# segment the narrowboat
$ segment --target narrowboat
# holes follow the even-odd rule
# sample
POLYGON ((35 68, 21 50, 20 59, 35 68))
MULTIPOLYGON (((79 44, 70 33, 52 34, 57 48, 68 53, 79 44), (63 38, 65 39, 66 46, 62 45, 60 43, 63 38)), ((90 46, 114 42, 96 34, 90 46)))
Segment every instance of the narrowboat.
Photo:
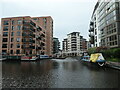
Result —
POLYGON ((96 64, 100 66, 104 66, 106 63, 106 62, 102 54, 103 53, 98 53, 94 54, 91 54, 91 56, 83 56, 81 60, 81 61, 92 64, 96 64))

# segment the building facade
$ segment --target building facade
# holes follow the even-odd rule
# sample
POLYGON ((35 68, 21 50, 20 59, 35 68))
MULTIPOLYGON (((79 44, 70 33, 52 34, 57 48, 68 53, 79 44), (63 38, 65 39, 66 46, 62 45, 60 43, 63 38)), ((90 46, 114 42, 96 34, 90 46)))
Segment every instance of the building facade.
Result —
POLYGON ((54 36, 53 41, 53 54, 55 54, 59 52, 60 50, 60 43, 57 37, 56 39, 54 36))
POLYGON ((64 57, 65 56, 78 56, 82 55, 83 52, 86 52, 87 48, 86 38, 85 40, 81 35, 80 37, 80 32, 74 32, 67 34, 67 39, 64 39, 63 42, 63 53, 62 51, 64 57))
MULTIPOLYGON (((30 16, 27 16, 23 17, 16 17, 6 18, 2 18, 1 24, 2 36, 2 50, 1 50, 3 55, 17 56, 28 55, 51 55, 47 53, 52 53, 50 51, 48 52, 47 48, 47 44, 49 46, 46 42, 47 42, 46 32, 47 30, 43 27, 42 26, 42 25, 34 20, 30 16)), ((49 38, 52 39, 52 37, 49 38)), ((52 48, 51 46, 50 48, 52 48)), ((49 24, 48 25, 49 27, 49 24)))
POLYGON ((45 31, 46 45, 46 53, 48 56, 52 56, 53 54, 53 20, 51 16, 47 16, 45 17, 32 17, 33 20, 43 27, 46 31, 45 31))
POLYGON ((105 0, 99 0, 96 5, 91 19, 90 27, 90 37, 91 45, 92 43, 94 47, 104 46, 110 48, 115 48, 120 47, 120 1, 118 0, 109 0, 108 2, 105 0), (91 27, 92 27, 94 28, 91 29, 91 27))

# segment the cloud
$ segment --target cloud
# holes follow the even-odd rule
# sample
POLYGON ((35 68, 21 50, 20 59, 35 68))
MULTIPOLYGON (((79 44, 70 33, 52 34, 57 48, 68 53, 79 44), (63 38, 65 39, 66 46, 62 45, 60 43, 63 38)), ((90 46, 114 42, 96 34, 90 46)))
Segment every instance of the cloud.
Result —
POLYGON ((86 2, 88 1, 89 0, 84 0, 85 2, 83 2, 80 0, 79 1, 77 0, 58 0, 24 0, 2 0, 4 1, 2 5, 2 17, 7 17, 24 16, 38 17, 41 16, 52 16, 52 17, 54 21, 54 36, 59 38, 60 42, 61 41, 65 38, 66 38, 67 34, 75 31, 79 31, 81 34, 83 36, 88 39, 88 33, 90 18, 92 14, 94 7, 94 6, 96 3, 97 2, 92 2, 93 0, 92 1, 90 0, 91 2, 86 2))

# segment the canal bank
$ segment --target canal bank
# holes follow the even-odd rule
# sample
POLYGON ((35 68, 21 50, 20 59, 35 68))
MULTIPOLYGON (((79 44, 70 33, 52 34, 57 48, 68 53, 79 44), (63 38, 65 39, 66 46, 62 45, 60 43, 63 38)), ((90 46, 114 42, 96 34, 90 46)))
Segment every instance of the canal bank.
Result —
POLYGON ((120 70, 120 63, 119 62, 115 62, 107 61, 106 64, 107 67, 115 69, 120 70))

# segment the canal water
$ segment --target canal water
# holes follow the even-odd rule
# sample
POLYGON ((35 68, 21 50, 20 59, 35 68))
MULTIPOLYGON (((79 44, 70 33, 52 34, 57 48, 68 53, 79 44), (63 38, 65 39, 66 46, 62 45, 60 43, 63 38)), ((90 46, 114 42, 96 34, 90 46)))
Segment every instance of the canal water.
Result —
POLYGON ((67 58, 65 59, 55 59, 45 60, 34 62, 2 62, 2 88, 118 88, 119 79, 120 71, 108 68, 102 68, 89 66, 80 62, 80 61, 74 58, 67 58))

